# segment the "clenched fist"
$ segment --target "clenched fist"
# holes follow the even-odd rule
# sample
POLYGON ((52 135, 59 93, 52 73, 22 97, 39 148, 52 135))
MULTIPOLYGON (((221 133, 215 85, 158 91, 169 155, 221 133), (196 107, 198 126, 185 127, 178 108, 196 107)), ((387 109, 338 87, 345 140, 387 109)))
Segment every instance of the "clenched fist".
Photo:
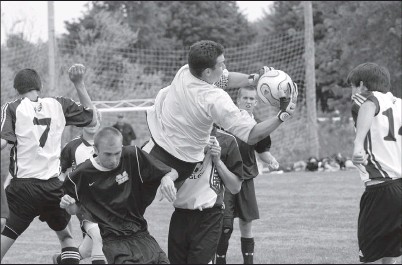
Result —
POLYGON ((86 71, 86 69, 84 65, 80 64, 75 64, 71 66, 68 71, 70 80, 75 84, 78 83, 83 82, 83 78, 86 71))

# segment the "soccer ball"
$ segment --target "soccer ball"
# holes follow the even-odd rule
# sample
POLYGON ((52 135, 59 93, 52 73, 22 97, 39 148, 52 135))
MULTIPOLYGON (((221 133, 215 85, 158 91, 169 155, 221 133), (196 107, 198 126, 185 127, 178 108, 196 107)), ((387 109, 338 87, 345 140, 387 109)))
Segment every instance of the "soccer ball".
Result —
POLYGON ((284 72, 280 70, 272 69, 261 76, 257 84, 257 92, 258 96, 264 103, 268 103, 276 107, 280 107, 280 95, 279 91, 283 91, 287 97, 290 97, 290 88, 288 84, 292 85, 293 82, 289 75, 284 72))

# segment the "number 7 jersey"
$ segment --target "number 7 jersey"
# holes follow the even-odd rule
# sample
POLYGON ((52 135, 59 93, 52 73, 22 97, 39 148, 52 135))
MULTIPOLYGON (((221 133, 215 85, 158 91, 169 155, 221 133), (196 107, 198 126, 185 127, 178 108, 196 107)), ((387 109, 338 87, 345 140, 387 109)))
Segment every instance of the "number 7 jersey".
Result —
POLYGON ((361 179, 365 182, 374 179, 383 179, 387 180, 401 178, 401 163, 402 159, 401 154, 402 137, 401 106, 401 99, 393 96, 390 92, 385 94, 376 91, 367 93, 353 95, 352 115, 356 125, 358 112, 361 105, 367 100, 372 101, 376 106, 376 112, 369 131, 365 139, 364 144, 365 151, 368 155, 368 164, 364 166, 360 173, 361 179))
POLYGON ((84 107, 70 99, 62 97, 47 97, 43 98, 38 98, 36 102, 26 98, 21 98, 11 102, 4 104, 1 110, 1 138, 5 140, 12 145, 10 152, 10 163, 9 170, 12 176, 19 178, 34 178, 44 180, 57 176, 59 174, 61 145, 61 140, 63 131, 66 125, 74 125, 80 127, 86 126, 91 123, 93 116, 93 111, 84 107))

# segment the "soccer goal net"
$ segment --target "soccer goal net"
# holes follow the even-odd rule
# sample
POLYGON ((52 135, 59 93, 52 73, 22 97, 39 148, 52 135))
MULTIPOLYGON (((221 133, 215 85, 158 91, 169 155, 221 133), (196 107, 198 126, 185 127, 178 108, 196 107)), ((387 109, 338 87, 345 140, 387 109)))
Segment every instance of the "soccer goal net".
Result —
MULTIPOLYGON (((14 97, 15 93, 12 84, 14 75, 19 69, 28 67, 36 69, 41 74, 44 90, 44 94, 66 96, 78 100, 73 85, 69 80, 67 70, 74 63, 83 63, 87 69, 85 80, 87 89, 96 106, 101 110, 103 119, 103 126, 110 126, 116 122, 118 113, 124 113, 126 121, 132 125, 137 135, 136 145, 140 145, 149 138, 149 133, 145 119, 145 110, 152 105, 155 97, 159 90, 169 84, 180 67, 187 63, 188 48, 173 50, 113 47, 113 43, 94 43, 90 44, 68 43, 59 41, 56 49, 55 68, 55 87, 49 87, 48 54, 48 43, 36 44, 28 44, 11 48, 1 47, 1 83, 2 103, 14 97)), ((226 65, 229 71, 241 72, 249 74, 255 72, 264 65, 270 66, 287 72, 298 85, 299 89, 298 109, 296 115, 289 121, 284 124, 272 134, 272 145, 271 152, 282 163, 289 163, 302 159, 309 153, 306 142, 307 136, 307 129, 305 99, 304 32, 293 32, 284 34, 270 36, 250 44, 231 47, 225 47, 226 65)), ((261 120, 277 114, 278 110, 272 106, 259 102, 255 112, 255 117, 261 120)), ((65 131, 63 142, 68 141, 80 133, 80 129, 70 128, 65 131)), ((234 100, 236 96, 237 89, 232 89, 227 91, 234 100)))

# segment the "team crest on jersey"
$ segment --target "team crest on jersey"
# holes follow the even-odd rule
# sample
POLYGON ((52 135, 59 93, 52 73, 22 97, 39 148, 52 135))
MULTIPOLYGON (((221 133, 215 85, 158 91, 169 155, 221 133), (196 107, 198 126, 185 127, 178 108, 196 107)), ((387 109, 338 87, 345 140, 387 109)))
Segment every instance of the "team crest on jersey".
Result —
POLYGON ((42 103, 38 103, 40 104, 36 107, 34 107, 35 112, 40 112, 42 109, 42 103))
POLYGON ((210 188, 217 194, 219 194, 221 191, 223 187, 222 188, 222 183, 221 179, 218 174, 216 169, 215 166, 213 172, 210 176, 210 188))
POLYGON ((128 175, 125 170, 123 173, 116 176, 116 181, 118 184, 119 185, 127 181, 128 181, 128 175))
POLYGON ((205 170, 204 165, 204 163, 200 162, 202 163, 197 163, 197 164, 194 170, 193 171, 193 172, 189 178, 190 179, 199 179, 202 174, 203 174, 205 170))

